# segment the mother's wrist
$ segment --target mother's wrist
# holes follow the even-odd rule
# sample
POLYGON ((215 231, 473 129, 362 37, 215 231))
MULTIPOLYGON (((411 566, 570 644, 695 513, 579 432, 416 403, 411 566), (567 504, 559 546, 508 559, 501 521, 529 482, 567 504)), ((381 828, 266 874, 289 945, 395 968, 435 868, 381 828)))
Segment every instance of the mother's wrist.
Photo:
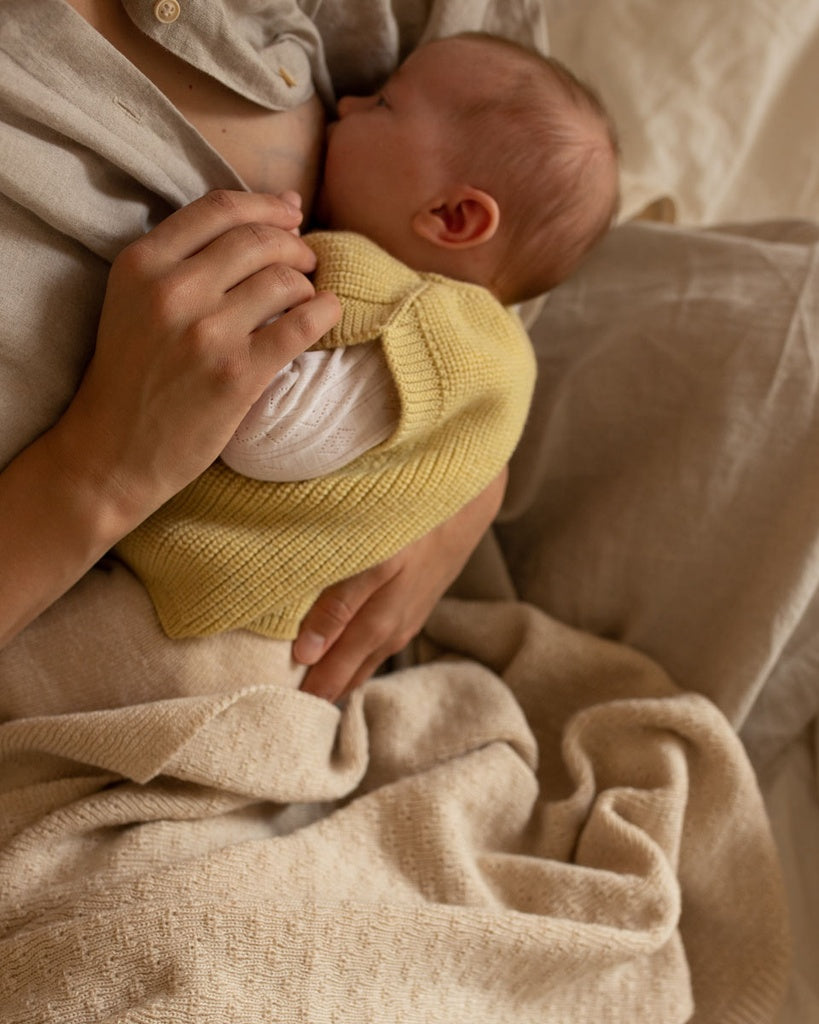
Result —
POLYGON ((75 431, 69 415, 41 438, 43 469, 50 479, 49 488, 61 516, 80 546, 86 546, 93 561, 99 557, 137 526, 161 503, 140 489, 117 462, 113 446, 102 436, 90 436, 84 431, 75 431))
POLYGON ((0 475, 0 648, 78 581, 121 537, 136 525, 137 514, 95 466, 93 459, 69 458, 63 449, 70 435, 53 428, 22 451, 0 475))

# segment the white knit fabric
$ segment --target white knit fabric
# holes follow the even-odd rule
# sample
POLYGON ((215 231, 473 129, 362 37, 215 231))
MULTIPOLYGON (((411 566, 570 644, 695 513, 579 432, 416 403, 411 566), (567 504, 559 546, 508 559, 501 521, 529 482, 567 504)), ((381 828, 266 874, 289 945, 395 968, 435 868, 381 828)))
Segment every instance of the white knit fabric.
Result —
POLYGON ((223 461, 236 472, 259 480, 286 482, 312 479, 340 468, 390 436, 398 422, 399 400, 380 346, 373 342, 344 348, 304 352, 278 373, 252 407, 222 454, 223 461))

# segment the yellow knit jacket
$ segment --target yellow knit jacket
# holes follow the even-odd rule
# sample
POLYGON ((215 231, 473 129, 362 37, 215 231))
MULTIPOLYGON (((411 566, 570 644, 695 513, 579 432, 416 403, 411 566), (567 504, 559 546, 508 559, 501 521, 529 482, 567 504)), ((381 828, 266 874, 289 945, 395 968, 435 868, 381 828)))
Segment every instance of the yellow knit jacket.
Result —
POLYGON ((121 542, 115 550, 146 585, 166 634, 173 637, 198 636, 241 627, 282 640, 293 638, 304 615, 324 587, 381 562, 444 521, 487 486, 503 468, 519 439, 529 408, 535 376, 535 355, 519 319, 481 287, 410 269, 361 236, 343 232, 314 233, 306 238, 318 255, 317 288, 333 291, 342 302, 342 320, 316 347, 338 347, 379 338, 400 399, 399 423, 392 436, 339 470, 320 478, 295 483, 263 482, 240 476, 218 461, 121 542))

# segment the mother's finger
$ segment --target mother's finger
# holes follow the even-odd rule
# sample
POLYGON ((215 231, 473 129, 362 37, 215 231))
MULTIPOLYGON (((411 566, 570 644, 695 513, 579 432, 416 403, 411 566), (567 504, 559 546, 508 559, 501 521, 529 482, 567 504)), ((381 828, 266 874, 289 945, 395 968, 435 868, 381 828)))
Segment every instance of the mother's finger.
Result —
POLYGON ((407 643, 422 621, 408 623, 405 618, 407 603, 400 586, 403 553, 385 562, 326 589, 305 616, 293 646, 294 661, 311 666, 302 683, 303 691, 334 701, 345 695, 369 678, 384 661, 407 643))
POLYGON ((196 253, 228 230, 241 224, 254 223, 269 224, 288 232, 301 223, 302 213, 296 206, 272 194, 222 190, 217 190, 208 193, 170 215, 134 244, 149 251, 161 267, 166 267, 196 253))
POLYGON ((309 668, 301 685, 302 690, 333 702, 345 696, 366 681, 392 655, 403 649, 423 623, 422 617, 407 623, 404 618, 405 602, 399 578, 394 576, 370 595, 356 611, 343 631, 320 659, 309 668))
POLYGON ((373 651, 366 646, 366 637, 355 635, 367 627, 364 621, 359 631, 354 624, 350 628, 317 665, 310 668, 304 678, 302 685, 303 691, 333 703, 345 698, 374 675, 394 652, 387 647, 373 651))
POLYGON ((277 263, 259 270, 229 289, 219 303, 211 318, 214 336, 222 336, 224 344, 234 347, 256 340, 254 333, 289 309, 300 305, 313 297, 316 291, 310 280, 301 273, 284 263, 277 263))
POLYGON ((328 292, 316 292, 313 297, 290 308, 273 322, 256 330, 253 335, 250 353, 257 372, 265 380, 277 372, 293 359, 315 343, 337 323, 341 315, 341 306, 336 296, 328 292))
POLYGON ((310 666, 316 664, 341 635, 367 600, 388 581, 391 575, 390 562, 381 564, 341 581, 326 588, 306 614, 300 626, 298 635, 293 644, 293 657, 299 663, 310 666))
POLYGON ((270 225, 253 222, 230 228, 181 264, 186 274, 203 276, 212 290, 226 292, 250 276, 272 265, 284 265, 308 275, 315 269, 316 256, 301 238, 287 231, 270 225))

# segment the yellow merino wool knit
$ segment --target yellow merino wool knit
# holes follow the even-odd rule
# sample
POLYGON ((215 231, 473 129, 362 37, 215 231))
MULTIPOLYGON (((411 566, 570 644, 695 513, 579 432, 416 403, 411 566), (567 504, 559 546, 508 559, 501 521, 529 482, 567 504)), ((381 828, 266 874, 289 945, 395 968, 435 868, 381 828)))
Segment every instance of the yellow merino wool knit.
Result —
POLYGON ((344 310, 341 321, 316 347, 332 348, 379 339, 400 398, 399 424, 391 437, 330 475, 302 482, 264 482, 242 477, 218 461, 119 544, 116 551, 146 585, 166 634, 176 638, 243 628, 274 638, 292 639, 306 611, 325 587, 383 561, 442 522, 485 488, 503 468, 519 439, 528 412, 535 376, 535 362, 530 342, 518 318, 481 287, 410 269, 361 236, 340 231, 307 236, 318 257, 315 287, 335 292, 344 310))

